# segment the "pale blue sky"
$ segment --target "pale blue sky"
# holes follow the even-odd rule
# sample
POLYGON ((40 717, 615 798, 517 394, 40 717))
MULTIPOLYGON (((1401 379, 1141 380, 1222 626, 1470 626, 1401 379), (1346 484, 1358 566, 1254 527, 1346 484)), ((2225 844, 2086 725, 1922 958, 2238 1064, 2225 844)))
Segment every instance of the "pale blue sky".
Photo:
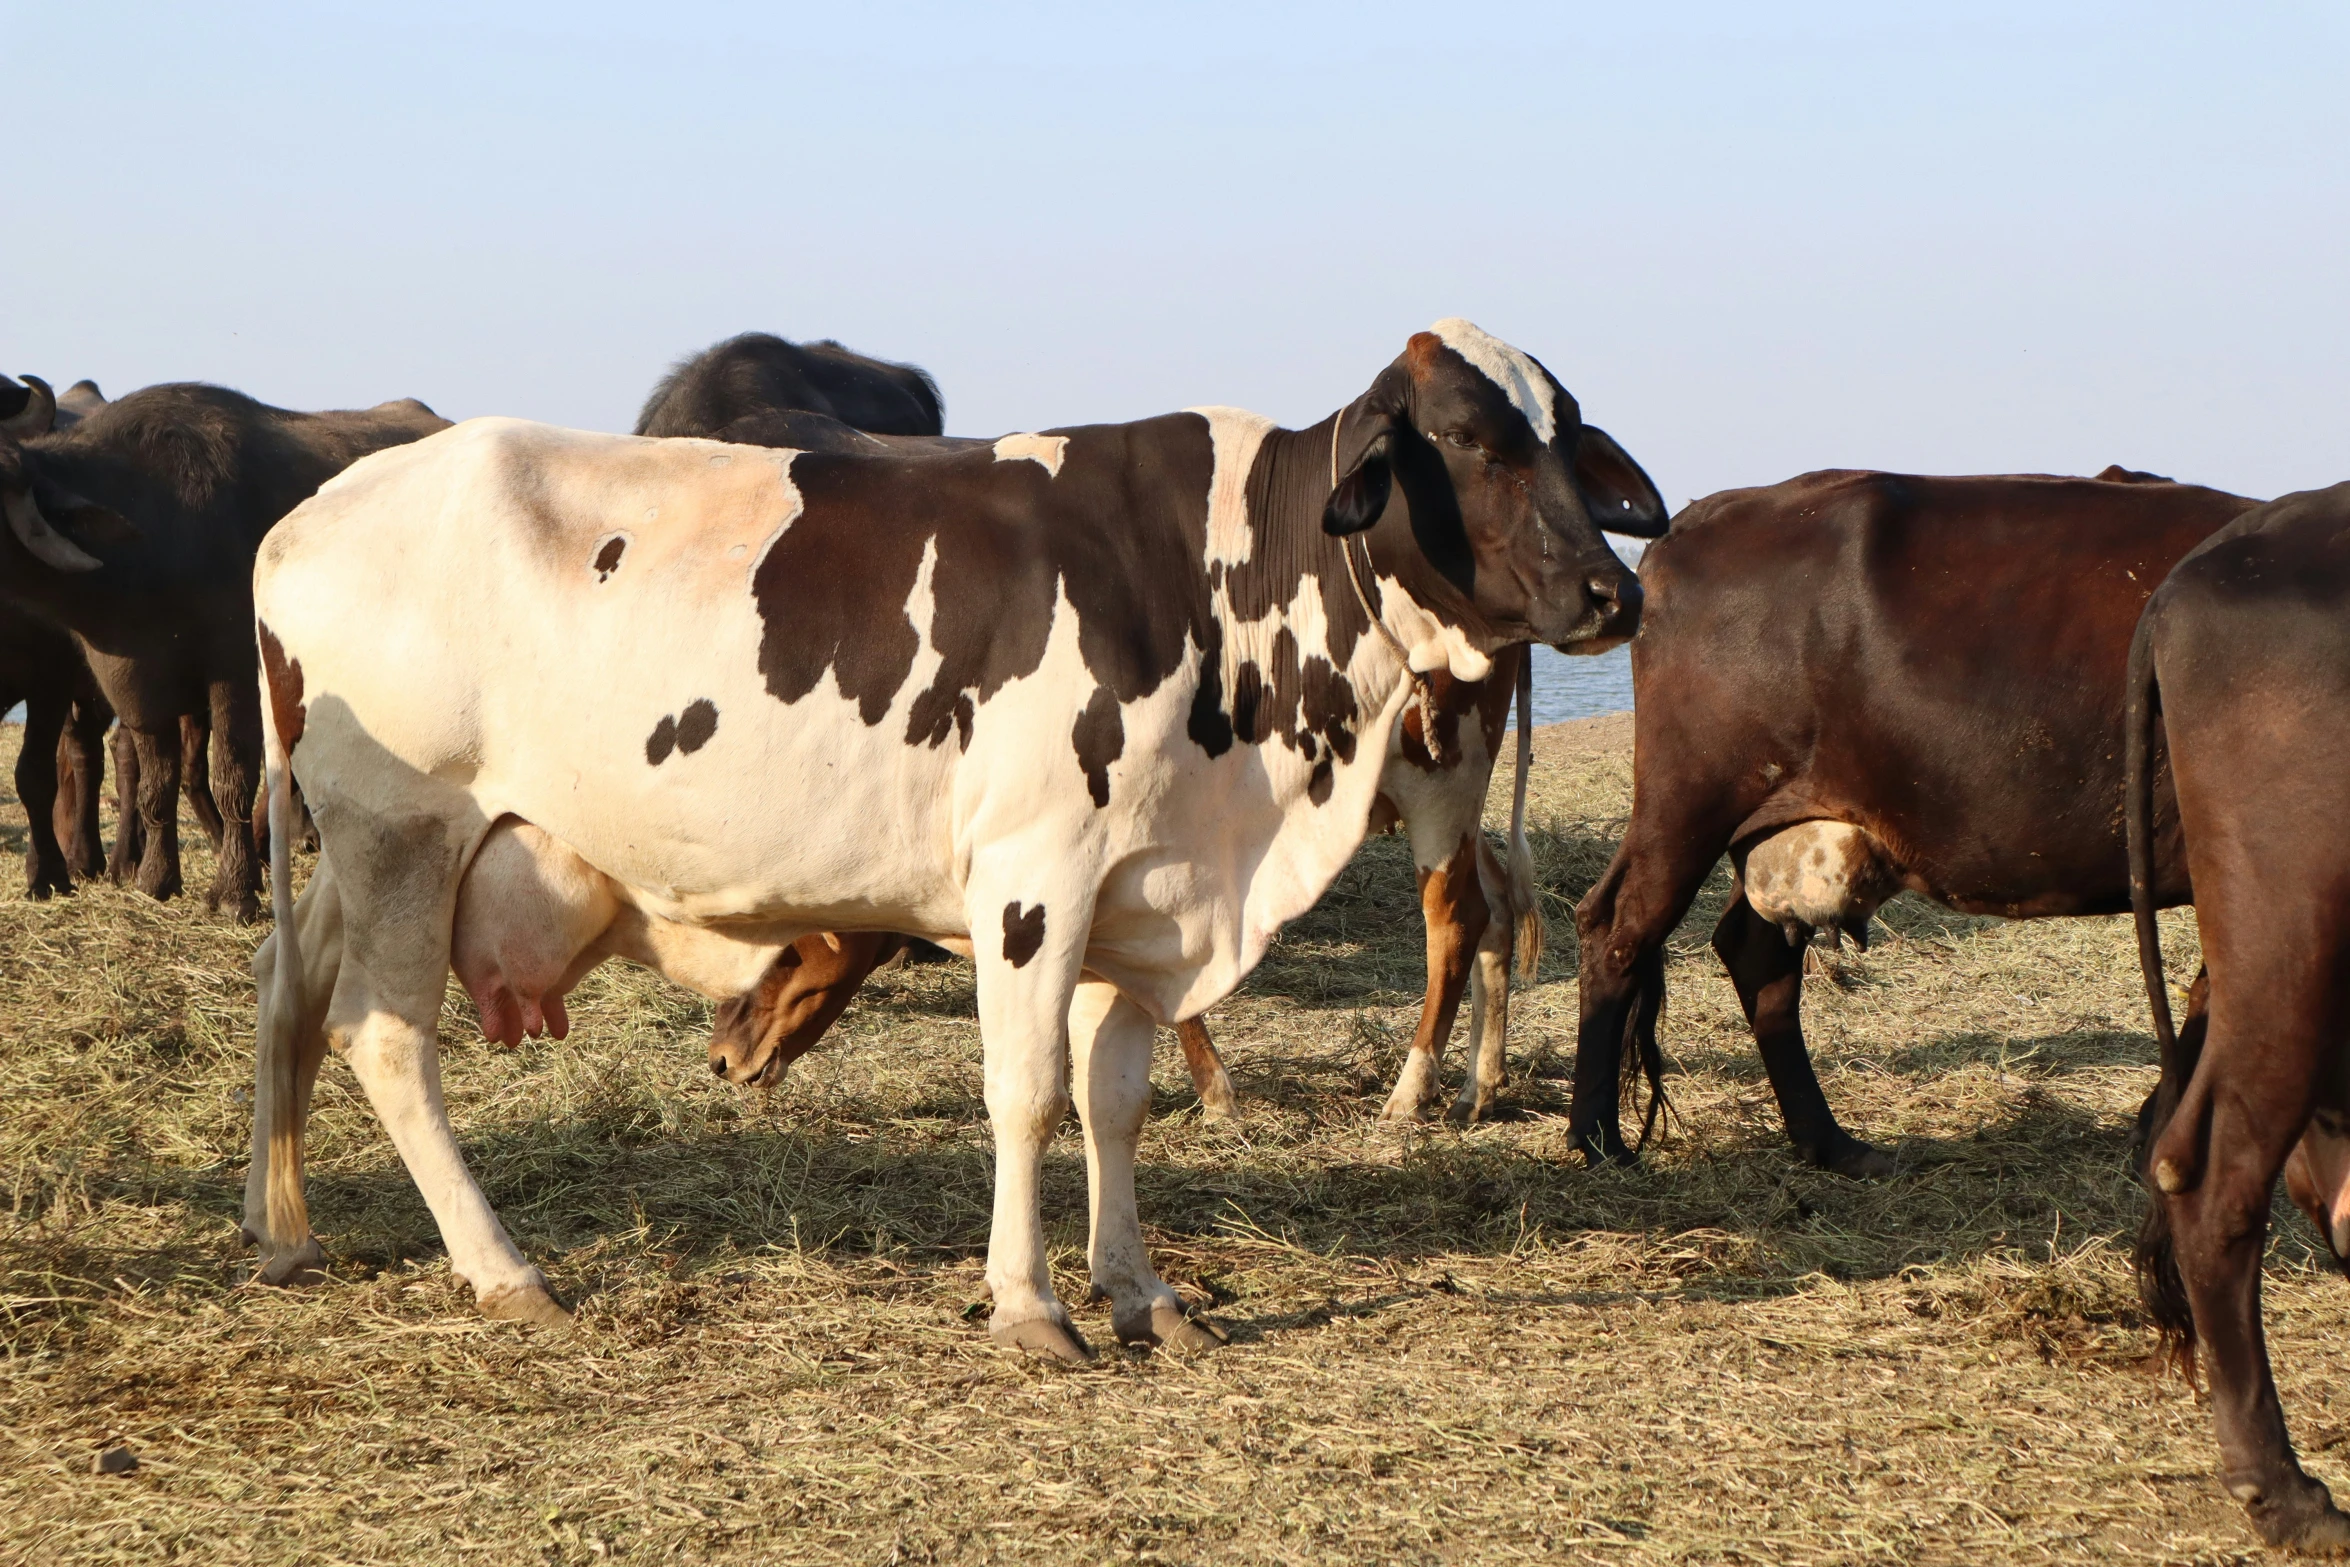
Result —
POLYGON ((402 6, 171 8, 5 3, 0 17, 13 152, 0 269, 0 369, 99 379, 114 394, 157 379, 210 378, 295 407, 421 396, 452 417, 495 412, 619 429, 673 356, 746 327, 825 336, 931 368, 959 433, 1141 415, 1214 400, 1307 422, 1360 391, 1416 327, 1461 313, 1539 355, 1652 470, 1672 501, 1821 466, 2089 471, 2115 460, 2263 494, 2350 478, 2350 10, 2311 5, 1826 5, 989 7, 402 6))

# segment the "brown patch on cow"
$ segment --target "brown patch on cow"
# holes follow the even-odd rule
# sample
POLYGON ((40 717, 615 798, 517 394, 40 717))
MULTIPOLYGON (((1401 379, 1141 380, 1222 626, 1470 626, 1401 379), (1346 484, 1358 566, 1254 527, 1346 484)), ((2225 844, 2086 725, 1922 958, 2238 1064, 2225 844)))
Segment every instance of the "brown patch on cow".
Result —
POLYGON ((1033 958, 1040 949, 1044 938, 1046 911, 1042 903, 1023 913, 1021 902, 1015 900, 1006 904, 1003 913, 1003 955, 1015 969, 1022 967, 1033 958))
POLYGON ((681 754, 691 754, 703 747, 713 735, 718 723, 718 713, 713 703, 706 699, 699 699, 687 706, 677 721, 675 733, 677 749, 681 754))
POLYGON ((626 540, 616 535, 607 540, 594 558, 593 566, 598 575, 599 583, 607 581, 619 565, 626 548, 626 540))
POLYGON ((1097 808, 1106 807, 1110 799, 1109 765, 1123 754, 1124 733, 1119 705, 1112 691, 1099 685, 1073 727, 1072 740, 1080 768, 1084 771, 1090 796, 1097 808))
POLYGON ((665 715, 657 724, 645 743, 645 753, 648 764, 657 766, 667 760, 677 744, 677 724, 672 716, 665 715))
POLYGON ((958 740, 959 751, 968 752, 975 715, 974 705, 969 692, 958 695, 953 711, 953 718, 958 740))
POLYGON ((1334 790, 1334 770, 1332 762, 1328 757, 1324 757, 1316 764, 1309 779, 1308 796, 1312 804, 1318 806, 1326 803, 1334 790))
POLYGON ((282 747, 289 756, 301 738, 306 724, 306 705, 303 700, 304 682, 300 661, 286 658, 281 641, 264 622, 256 620, 267 695, 282 747))

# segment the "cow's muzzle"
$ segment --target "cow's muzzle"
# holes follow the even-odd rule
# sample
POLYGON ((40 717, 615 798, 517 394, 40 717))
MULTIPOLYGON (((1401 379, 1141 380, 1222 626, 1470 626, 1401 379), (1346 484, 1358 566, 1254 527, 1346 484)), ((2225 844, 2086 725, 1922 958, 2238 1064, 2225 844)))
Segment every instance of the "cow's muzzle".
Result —
POLYGON ((1644 599, 1643 590, 1634 572, 1618 563, 1611 563, 1586 570, 1578 586, 1572 618, 1565 625, 1535 626, 1539 638, 1563 654, 1580 655, 1600 654, 1629 641, 1638 632, 1644 599))

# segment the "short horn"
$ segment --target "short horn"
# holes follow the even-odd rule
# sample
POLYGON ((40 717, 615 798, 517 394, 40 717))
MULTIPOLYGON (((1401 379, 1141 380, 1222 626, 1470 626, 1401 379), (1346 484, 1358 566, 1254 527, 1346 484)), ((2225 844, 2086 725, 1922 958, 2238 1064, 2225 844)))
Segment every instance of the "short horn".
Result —
POLYGON ((56 570, 77 573, 99 569, 103 564, 57 531, 42 514, 29 491, 11 491, 2 502, 10 529, 22 545, 37 558, 56 570))
POLYGON ((29 392, 28 400, 22 409, 5 420, 0 420, 0 434, 19 441, 46 434, 53 428, 57 405, 55 396, 49 385, 38 376, 24 375, 19 378, 29 392))

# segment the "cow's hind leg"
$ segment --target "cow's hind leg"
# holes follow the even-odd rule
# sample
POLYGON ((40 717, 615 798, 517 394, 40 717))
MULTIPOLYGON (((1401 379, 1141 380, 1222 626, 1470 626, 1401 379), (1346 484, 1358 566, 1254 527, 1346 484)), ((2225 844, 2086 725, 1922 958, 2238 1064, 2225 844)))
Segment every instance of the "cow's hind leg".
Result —
MULTIPOLYGON (((325 799, 320 812, 329 834, 321 856, 334 858, 343 910, 343 952, 325 1022, 328 1041, 347 1060, 437 1222, 455 1274, 472 1285, 484 1316, 558 1325, 569 1321, 541 1274, 516 1247, 468 1170, 449 1121, 440 1080, 436 1027, 447 986, 460 875, 474 847, 457 821, 429 811, 388 821, 359 805, 325 799)), ((452 812, 470 803, 450 799, 452 812)))
POLYGON ((1155 1030, 1147 1015, 1106 982, 1088 979, 1077 986, 1068 1017, 1075 1094, 1086 1143, 1090 1202, 1089 1263, 1093 1288, 1111 1301, 1114 1332, 1121 1343, 1161 1346, 1186 1351, 1210 1348, 1224 1341, 1218 1332, 1190 1318, 1177 1294, 1152 1269, 1140 1230, 1134 1187, 1136 1148, 1150 1099, 1149 1065, 1155 1030))
MULTIPOLYGON (((983 1044, 983 1083, 996 1154, 987 1275, 993 1306, 988 1330, 997 1343, 1065 1363, 1084 1363, 1094 1357, 1052 1288, 1040 1207, 1042 1164, 1047 1147, 1068 1110, 1068 1016, 1092 908, 1084 896, 1058 897, 1021 877, 975 874, 970 916, 983 1044)), ((1014 864, 1031 863, 1041 855, 1006 855, 1014 864)))
POLYGON ((1184 1055, 1187 1069, 1201 1102, 1203 1118, 1210 1120, 1238 1120, 1240 1116, 1235 1090, 1203 1019, 1194 1018, 1177 1025, 1178 1041, 1184 1055))
POLYGON ((1857 1178, 1885 1178, 1895 1173, 1896 1163, 1890 1152, 1851 1136, 1838 1125, 1816 1077, 1801 1030, 1800 1005, 1805 944, 1791 942, 1785 930, 1757 915, 1741 892, 1734 897, 1718 923, 1711 943, 1728 971, 1756 1041, 1792 1142, 1805 1160, 1819 1168, 1857 1178))
POLYGON ((2311 994, 2340 971, 2343 953, 2322 959, 2299 949, 2299 933, 2325 928, 2322 912, 2296 919, 2278 913, 2271 931, 2295 932, 2269 950, 2218 951, 2207 923, 2207 955, 2223 982, 2215 985, 2205 1048, 2176 1110, 2155 1135, 2150 1161, 2208 1379, 2225 1484, 2269 1544, 2314 1551, 2350 1551, 2350 1519, 2337 1510, 2325 1485, 2302 1470, 2289 1438, 2272 1374, 2262 1325, 2260 1276, 2275 1180, 2308 1123, 2318 1096, 2322 1052, 2337 1047, 2326 1026, 2337 1015, 2334 997, 2311 994))

